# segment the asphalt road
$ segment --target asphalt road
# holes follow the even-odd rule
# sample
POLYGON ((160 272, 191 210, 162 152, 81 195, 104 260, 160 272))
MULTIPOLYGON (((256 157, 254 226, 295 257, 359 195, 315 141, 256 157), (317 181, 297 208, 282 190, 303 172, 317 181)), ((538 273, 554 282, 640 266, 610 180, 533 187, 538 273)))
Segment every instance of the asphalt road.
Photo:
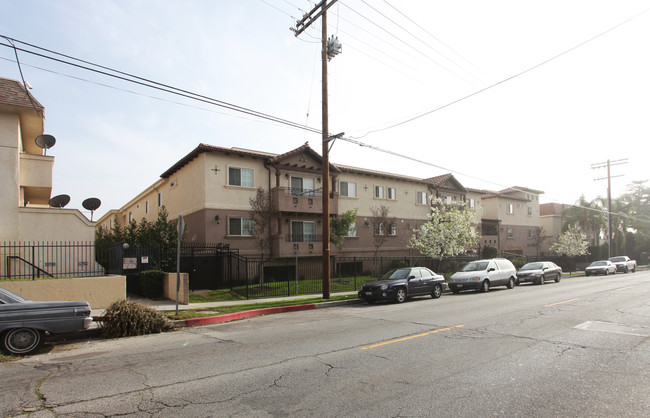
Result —
POLYGON ((402 304, 357 305, 273 315, 222 324, 192 328, 161 335, 73 344, 14 362, 1 364, 0 416, 18 416, 26 412, 38 416, 158 416, 162 417, 373 416, 391 417, 468 416, 518 416, 637 417, 650 416, 650 271, 604 277, 574 278, 541 286, 523 285, 512 290, 498 288, 486 293, 444 294, 440 299, 418 298, 402 304))

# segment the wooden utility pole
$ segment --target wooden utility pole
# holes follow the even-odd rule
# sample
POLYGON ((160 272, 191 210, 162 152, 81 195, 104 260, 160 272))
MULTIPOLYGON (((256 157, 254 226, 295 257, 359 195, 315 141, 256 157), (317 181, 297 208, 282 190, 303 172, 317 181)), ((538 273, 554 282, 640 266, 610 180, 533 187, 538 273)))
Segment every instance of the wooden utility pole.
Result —
MULTIPOLYGON (((612 222, 611 215, 612 211, 611 204, 611 173, 610 171, 611 165, 617 165, 624 164, 628 163, 628 159, 617 160, 615 161, 610 161, 609 159, 605 162, 596 164, 592 164, 592 169, 601 168, 607 167, 607 177, 603 178, 595 179, 600 180, 607 179, 607 198, 608 206, 607 213, 608 227, 607 231, 608 249, 608 258, 612 257, 612 222)), ((613 177, 621 177, 621 175, 613 177)))
MULTIPOLYGON (((328 4, 326 0, 322 0, 308 13, 300 20, 296 24, 296 28, 292 29, 297 37, 319 17, 321 17, 322 29, 322 148, 322 222, 322 281, 323 299, 330 299, 330 225, 329 221, 330 213, 330 186, 329 163, 329 140, 334 139, 329 137, 328 116, 328 64, 329 57, 328 52, 327 23, 327 9, 333 5, 337 0, 331 0, 328 4)), ((338 49, 336 53, 341 52, 338 49)))

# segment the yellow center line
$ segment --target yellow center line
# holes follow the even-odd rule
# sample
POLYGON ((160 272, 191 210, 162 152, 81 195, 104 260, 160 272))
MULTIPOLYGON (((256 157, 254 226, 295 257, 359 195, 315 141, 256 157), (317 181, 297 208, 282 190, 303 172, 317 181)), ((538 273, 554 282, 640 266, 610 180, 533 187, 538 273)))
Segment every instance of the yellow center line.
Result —
POLYGON ((373 345, 360 348, 363 350, 370 349, 394 343, 406 341, 412 339, 429 335, 445 331, 451 330, 451 329, 463 327, 465 325, 459 325, 446 328, 436 330, 399 339, 389 341, 373 345))
POLYGON ((554 306, 562 304, 568 303, 579 300, 579 298, 575 298, 573 299, 572 299, 564 301, 551 304, 542 306, 545 308, 554 306))
POLYGON ((623 290, 635 287, 637 285, 630 285, 630 286, 619 288, 614 290, 617 291, 623 290))

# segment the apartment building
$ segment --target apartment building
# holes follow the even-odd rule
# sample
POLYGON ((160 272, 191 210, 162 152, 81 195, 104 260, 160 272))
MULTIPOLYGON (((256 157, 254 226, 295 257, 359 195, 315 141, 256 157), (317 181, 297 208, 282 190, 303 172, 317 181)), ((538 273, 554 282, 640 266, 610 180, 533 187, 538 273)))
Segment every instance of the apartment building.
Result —
MULTIPOLYGON (((261 252, 258 240, 254 236, 250 211, 258 187, 271 194, 275 218, 271 227, 270 249, 264 253, 273 257, 318 256, 322 255, 322 198, 330 198, 330 216, 336 216, 348 210, 357 209, 357 222, 344 244, 343 256, 372 256, 375 252, 384 256, 418 255, 406 247, 414 229, 428 220, 431 198, 439 198, 447 202, 457 202, 477 210, 477 225, 480 232, 485 214, 496 219, 501 216, 508 220, 498 225, 516 228, 515 236, 523 234, 523 244, 529 244, 526 231, 539 229, 538 192, 529 189, 515 188, 501 192, 500 199, 493 200, 494 193, 465 188, 451 173, 426 179, 330 163, 328 180, 322 178, 322 157, 307 144, 282 154, 200 144, 162 174, 159 180, 119 209, 108 212, 97 222, 100 227, 110 229, 116 215, 123 226, 132 220, 138 222, 143 218, 153 222, 163 204, 172 220, 182 213, 187 228, 185 238, 187 242, 228 244, 246 256, 259 256, 261 252), (491 209, 497 201, 510 202, 533 207, 531 216, 519 215, 510 217, 491 209), (322 190, 324 180, 329 182, 330 197, 323 197, 322 190), (387 209, 387 216, 380 221, 378 215, 382 208, 387 209)), ((508 249, 524 254, 533 252, 527 245, 508 245, 508 249)), ((504 243, 509 238, 504 231, 504 243)))
POLYGON ((37 143, 36 138, 44 134, 44 108, 33 95, 29 93, 23 84, 15 80, 0 78, 0 179, 0 214, 0 241, 24 242, 67 241, 92 241, 94 237, 94 223, 90 222, 80 211, 73 209, 52 208, 49 204, 51 199, 53 171, 55 157, 48 154, 43 142, 37 143))

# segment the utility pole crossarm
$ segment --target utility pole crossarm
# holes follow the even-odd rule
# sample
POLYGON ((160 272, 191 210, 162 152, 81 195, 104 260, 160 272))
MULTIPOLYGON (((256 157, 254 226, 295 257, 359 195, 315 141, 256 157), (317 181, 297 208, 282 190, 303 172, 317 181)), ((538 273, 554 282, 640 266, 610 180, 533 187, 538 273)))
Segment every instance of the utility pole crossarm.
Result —
POLYGON ((339 0, 331 0, 329 4, 325 4, 327 0, 322 0, 313 7, 311 11, 305 14, 302 19, 296 22, 296 27, 291 29, 294 33, 296 37, 298 36, 320 17, 323 13, 339 0))

